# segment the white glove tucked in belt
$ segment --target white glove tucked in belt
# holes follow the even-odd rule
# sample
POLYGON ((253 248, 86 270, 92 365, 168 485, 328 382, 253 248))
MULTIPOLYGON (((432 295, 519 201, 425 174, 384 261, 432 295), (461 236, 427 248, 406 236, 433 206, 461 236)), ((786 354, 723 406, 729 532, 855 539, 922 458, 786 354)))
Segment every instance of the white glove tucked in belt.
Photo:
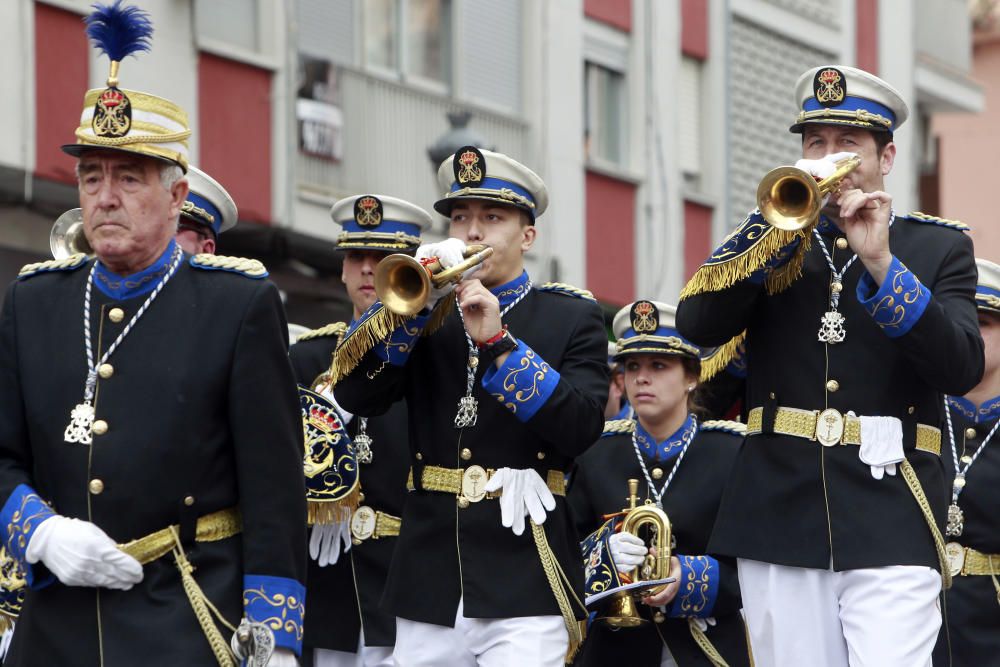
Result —
MULTIPOLYGON (((443 268, 448 269, 464 261, 464 253, 466 249, 466 244, 458 238, 449 238, 439 242, 421 245, 416 252, 415 257, 418 261, 428 258, 437 257, 443 268)), ((450 294, 454 290, 455 284, 450 283, 438 288, 432 287, 428 301, 429 306, 436 304, 441 298, 450 294)), ((462 279, 466 279, 473 273, 480 268, 481 264, 464 272, 462 279)))
POLYGON ((335 523, 316 524, 312 527, 309 548, 310 556, 322 567, 337 563, 341 550, 341 542, 344 554, 350 549, 352 542, 349 520, 342 520, 335 523))
POLYGON ((484 490, 488 493, 503 488, 500 500, 502 526, 512 528, 515 535, 521 535, 524 531, 525 522, 524 517, 529 514, 531 519, 537 525, 543 524, 546 518, 546 511, 552 511, 556 505, 553 495, 547 485, 538 472, 533 469, 513 469, 504 467, 497 470, 487 482, 484 490))
POLYGON ((40 561, 65 585, 100 587, 127 591, 143 580, 143 567, 137 560, 118 549, 116 544, 106 533, 93 523, 57 515, 44 521, 34 532, 26 550, 26 559, 31 565, 40 561))
POLYGON ((621 573, 627 574, 643 563, 649 551, 644 541, 637 536, 630 533, 621 532, 613 534, 609 539, 608 544, 610 553, 617 570, 621 573))
POLYGON ((859 456, 862 461, 870 466, 872 477, 877 480, 881 480, 886 472, 893 476, 896 474, 896 465, 904 460, 902 429, 901 421, 894 417, 869 417, 861 416, 860 420, 861 428, 861 443, 859 456))
POLYGON ((278 647, 280 648, 275 648, 274 652, 267 664, 267 667, 298 667, 299 664, 293 651, 286 648, 278 647))

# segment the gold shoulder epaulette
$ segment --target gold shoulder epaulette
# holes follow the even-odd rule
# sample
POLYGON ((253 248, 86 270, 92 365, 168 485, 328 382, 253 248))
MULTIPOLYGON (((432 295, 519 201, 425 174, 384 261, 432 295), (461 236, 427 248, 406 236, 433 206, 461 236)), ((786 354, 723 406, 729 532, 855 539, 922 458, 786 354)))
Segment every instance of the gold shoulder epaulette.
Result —
POLYGON ((255 259, 208 254, 203 253, 192 256, 190 262, 192 267, 209 270, 218 270, 237 273, 253 279, 262 279, 268 277, 268 272, 263 263, 255 259))
POLYGON ((725 420, 709 420, 701 423, 699 429, 701 431, 722 431, 741 436, 746 435, 746 425, 740 422, 725 420))
POLYGON ((33 263, 28 264, 23 266, 16 277, 20 280, 42 273, 49 272, 74 270, 84 265, 87 261, 87 256, 81 253, 77 253, 63 259, 56 259, 33 263))
POLYGON ((602 438, 620 434, 632 433, 635 429, 635 421, 631 419, 619 419, 617 420, 609 420, 605 422, 604 429, 601 436, 602 438))
POLYGON ((332 336, 340 337, 346 332, 348 325, 343 322, 335 322, 316 329, 311 330, 303 333, 296 338, 296 342, 300 342, 317 338, 332 336))
POLYGON ((908 214, 907 216, 915 221, 949 228, 961 231, 969 231, 972 229, 967 225, 959 221, 947 219, 930 215, 917 211, 908 214))
POLYGON ((597 302, 594 296, 590 291, 573 286, 565 283, 555 282, 547 282, 536 288, 541 291, 558 293, 597 302))

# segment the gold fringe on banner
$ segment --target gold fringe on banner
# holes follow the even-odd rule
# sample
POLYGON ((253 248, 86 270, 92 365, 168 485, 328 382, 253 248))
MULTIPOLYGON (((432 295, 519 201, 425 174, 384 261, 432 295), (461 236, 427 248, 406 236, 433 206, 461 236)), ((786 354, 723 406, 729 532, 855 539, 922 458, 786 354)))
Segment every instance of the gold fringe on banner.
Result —
POLYGON ((408 318, 394 313, 384 306, 360 323, 358 327, 344 338, 338 347, 330 369, 330 381, 335 384, 354 369, 374 346, 385 341, 394 330, 406 322, 408 318))
POLYGON ((709 357, 701 361, 701 374, 700 381, 705 382, 711 379, 724 370, 728 365, 736 356, 746 337, 746 331, 742 332, 720 347, 709 357))
POLYGON ((455 298, 452 296, 447 296, 439 300, 431 314, 422 335, 427 336, 434 334, 443 326, 445 321, 455 308, 455 298))
POLYGON ((307 519, 308 525, 337 523, 343 521, 350 521, 353 514, 360 504, 361 493, 360 484, 356 484, 354 488, 344 497, 333 501, 319 501, 307 498, 307 519))
MULTIPOLYGON (((730 259, 718 263, 702 265, 687 283, 680 295, 681 300, 701 293, 719 291, 729 287, 747 278, 755 271, 765 266, 768 261, 797 238, 800 242, 789 262, 768 277, 767 286, 770 294, 774 294, 786 288, 799 276, 804 256, 810 246, 810 236, 802 231, 786 231, 771 227, 764 223, 758 223, 767 227, 756 242, 746 250, 730 259)), ((740 228, 730 239, 735 239, 744 228, 740 228)))

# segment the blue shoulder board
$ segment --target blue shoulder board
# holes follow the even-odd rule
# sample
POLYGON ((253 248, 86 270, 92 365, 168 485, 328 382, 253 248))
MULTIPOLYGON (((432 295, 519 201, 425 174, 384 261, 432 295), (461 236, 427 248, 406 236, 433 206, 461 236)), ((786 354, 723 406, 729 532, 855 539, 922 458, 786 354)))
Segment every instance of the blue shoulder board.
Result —
POLYGON ((972 229, 967 225, 959 221, 941 218, 936 216, 932 216, 921 212, 912 212, 905 216, 917 222, 928 224, 932 224, 960 231, 969 231, 972 229))
POLYGON ((190 257, 190 265, 197 269, 225 271, 240 274, 253 279, 262 279, 268 277, 268 272, 264 265, 258 260, 254 259, 207 254, 198 254, 190 257))
POLYGON ((568 284, 556 282, 549 282, 535 288, 540 291, 547 292, 552 292, 596 302, 595 298, 591 292, 568 284))
POLYGON ((736 435, 743 436, 746 434, 746 425, 740 422, 725 420, 709 420, 700 423, 699 431, 721 431, 736 435))
POLYGON ((40 262, 28 264, 22 267, 18 274, 17 279, 22 280, 35 275, 42 273, 61 271, 70 271, 75 270, 87 263, 87 256, 81 253, 77 253, 63 259, 56 259, 40 262))
POLYGON ((631 419, 620 419, 618 420, 609 420, 605 422, 604 429, 600 437, 602 438, 622 434, 632 433, 635 428, 635 421, 631 419))

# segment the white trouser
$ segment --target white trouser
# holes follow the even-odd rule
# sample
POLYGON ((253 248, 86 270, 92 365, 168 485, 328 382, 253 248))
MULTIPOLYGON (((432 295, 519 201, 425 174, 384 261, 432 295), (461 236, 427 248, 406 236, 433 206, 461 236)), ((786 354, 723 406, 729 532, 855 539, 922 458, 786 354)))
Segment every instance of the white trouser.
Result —
POLYGON ((389 667, 393 666, 392 657, 393 647, 370 647, 365 645, 363 631, 360 634, 358 649, 356 653, 323 649, 314 649, 314 667, 389 667))
POLYGON ((931 568, 920 566, 893 566, 842 571, 789 567, 738 558, 738 569, 744 614, 750 635, 751 647, 756 664, 769 667, 779 667, 808 665, 866 667, 930 667, 932 653, 941 623, 938 599, 941 588, 940 574, 931 568))
POLYGON ((397 633, 393 660, 399 667, 476 667, 508 667, 512 665, 527 667, 563 667, 568 647, 568 635, 562 617, 557 615, 528 617, 485 619, 464 618, 462 600, 457 610, 454 628, 396 618, 397 633))
POLYGON ((660 667, 678 667, 677 662, 673 659, 672 655, 665 644, 662 650, 660 667))

